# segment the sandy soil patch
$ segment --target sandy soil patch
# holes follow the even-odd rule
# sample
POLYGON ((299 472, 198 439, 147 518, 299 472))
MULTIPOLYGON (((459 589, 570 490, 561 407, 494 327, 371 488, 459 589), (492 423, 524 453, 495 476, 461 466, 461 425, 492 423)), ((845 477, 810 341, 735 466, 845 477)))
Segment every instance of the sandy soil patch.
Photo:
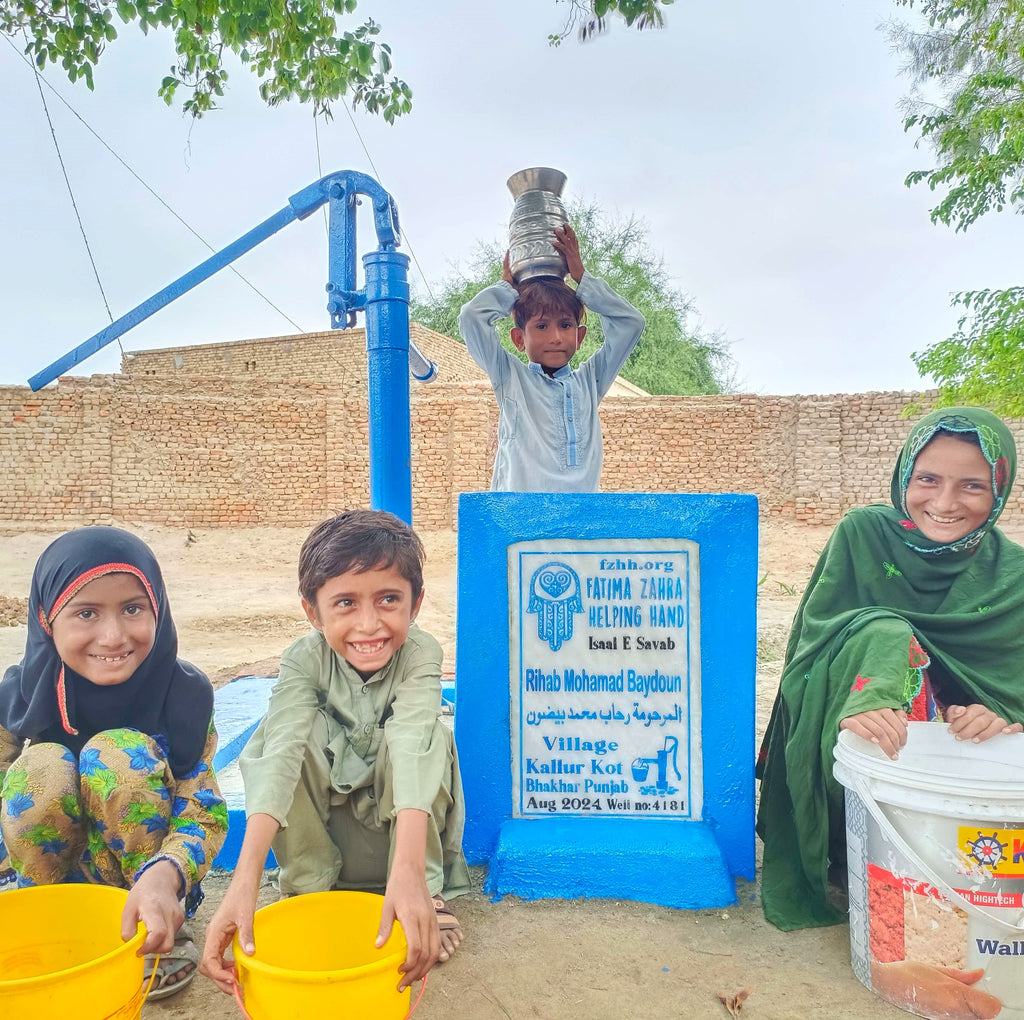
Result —
POLYGON ((28 599, 0 595, 0 627, 11 627, 27 623, 28 599))

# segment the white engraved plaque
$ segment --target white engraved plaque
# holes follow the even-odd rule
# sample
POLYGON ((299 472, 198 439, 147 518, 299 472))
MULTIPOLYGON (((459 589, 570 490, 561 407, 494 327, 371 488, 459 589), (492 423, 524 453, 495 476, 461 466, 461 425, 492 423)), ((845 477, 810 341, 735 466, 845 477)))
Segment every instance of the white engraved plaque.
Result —
POLYGON ((563 816, 700 819, 702 810, 699 581, 698 543, 678 539, 544 539, 509 545, 511 731, 514 817, 563 816))

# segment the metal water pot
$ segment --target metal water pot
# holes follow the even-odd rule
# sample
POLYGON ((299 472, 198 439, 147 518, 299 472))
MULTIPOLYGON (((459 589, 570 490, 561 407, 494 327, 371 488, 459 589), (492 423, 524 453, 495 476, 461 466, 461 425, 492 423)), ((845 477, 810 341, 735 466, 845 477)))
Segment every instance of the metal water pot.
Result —
POLYGON ((567 179, 565 174, 552 168, 535 167, 519 171, 508 179, 507 185, 515 201, 509 224, 509 257, 511 273, 515 282, 519 284, 536 277, 556 277, 563 280, 568 271, 565 259, 552 245, 554 231, 568 221, 560 196, 567 179))

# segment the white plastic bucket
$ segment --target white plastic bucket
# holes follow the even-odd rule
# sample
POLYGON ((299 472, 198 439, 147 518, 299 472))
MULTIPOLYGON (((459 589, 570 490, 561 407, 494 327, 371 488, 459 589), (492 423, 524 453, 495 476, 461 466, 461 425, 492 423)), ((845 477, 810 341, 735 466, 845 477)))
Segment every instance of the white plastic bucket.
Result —
POLYGON ((843 730, 835 749, 834 777, 845 787, 852 966, 857 977, 879 996, 912 1013, 937 1020, 963 1016, 1024 1020, 1024 734, 1002 735, 979 744, 957 741, 941 723, 910 723, 907 744, 893 762, 878 747, 843 730))

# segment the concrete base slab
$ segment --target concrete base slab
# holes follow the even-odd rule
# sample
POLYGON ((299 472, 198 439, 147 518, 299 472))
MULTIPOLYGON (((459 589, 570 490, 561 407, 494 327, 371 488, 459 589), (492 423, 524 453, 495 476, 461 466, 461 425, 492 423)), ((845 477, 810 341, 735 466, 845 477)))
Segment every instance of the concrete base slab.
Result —
POLYGON ((512 893, 524 899, 584 897, 630 899, 681 909, 704 909, 726 907, 736 903, 735 884, 710 826, 699 821, 647 820, 626 823, 621 819, 509 819, 501 825, 497 847, 492 857, 484 890, 495 900, 512 893))

